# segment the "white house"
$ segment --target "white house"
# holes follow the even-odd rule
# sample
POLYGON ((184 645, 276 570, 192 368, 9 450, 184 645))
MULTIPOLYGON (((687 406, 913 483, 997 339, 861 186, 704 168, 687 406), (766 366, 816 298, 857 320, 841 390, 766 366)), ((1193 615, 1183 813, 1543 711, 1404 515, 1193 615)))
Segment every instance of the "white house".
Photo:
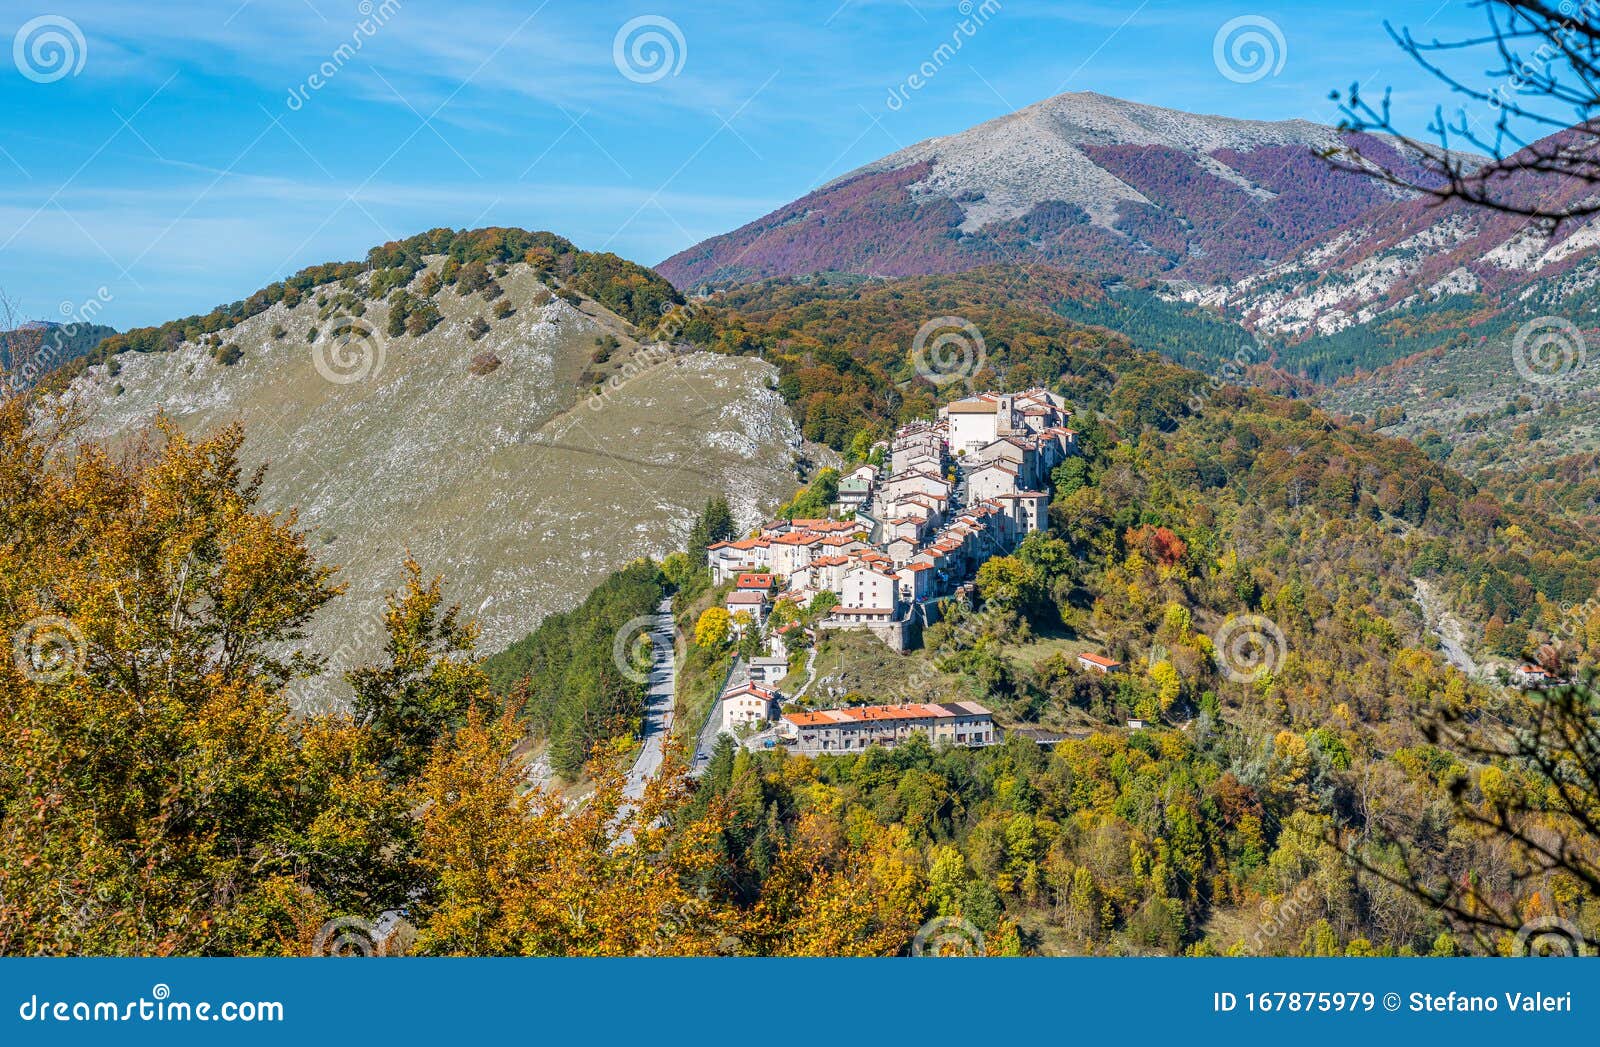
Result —
POLYGON ((891 617, 898 618, 900 606, 899 591, 899 580, 895 574, 867 564, 862 564, 853 568, 846 574, 841 594, 840 606, 846 611, 869 610, 887 612, 891 617))
POLYGON ((722 541, 708 547, 708 562, 713 572, 714 581, 720 583, 743 572, 767 570, 769 563, 770 540, 765 538, 751 538, 738 541, 722 541))
POLYGON ((772 688, 788 674, 788 662, 786 657, 773 657, 757 657, 750 660, 749 667, 751 682, 764 687, 772 688))
POLYGON ((944 412, 949 422, 949 445, 952 452, 972 451, 991 443, 997 438, 999 424, 998 405, 995 401, 979 397, 950 403, 944 412))
POLYGON ((805 636, 805 629, 800 623, 792 622, 773 630, 769 637, 772 657, 787 659, 793 651, 799 648, 805 636))
POLYGON ((900 583, 900 594, 903 601, 911 603, 920 602, 932 595, 936 579, 936 573, 929 563, 909 563, 897 568, 896 575, 900 583))
POLYGON ((1002 459, 985 464, 967 474, 969 492, 972 500, 977 501, 996 498, 1002 495, 1013 493, 1022 488, 1017 471, 1011 464, 1002 459))
POLYGON ((754 683, 746 683, 725 691, 721 698, 722 714, 722 730, 731 733, 738 727, 746 724, 755 726, 763 722, 771 722, 777 720, 779 708, 776 693, 754 683))
POLYGON ((1117 671, 1120 667, 1121 663, 1094 653, 1085 652, 1079 654, 1077 660, 1081 668, 1090 671, 1098 672, 1103 674, 1117 671))
POLYGON ((1522 688, 1537 688, 1546 686, 1556 681, 1555 677, 1541 667, 1529 665, 1523 665, 1516 668, 1512 675, 1513 685, 1522 688))
POLYGON ((786 577, 792 574, 799 568, 810 562, 814 555, 812 551, 823 540, 821 536, 813 533, 791 532, 771 539, 768 557, 771 571, 775 574, 786 577))

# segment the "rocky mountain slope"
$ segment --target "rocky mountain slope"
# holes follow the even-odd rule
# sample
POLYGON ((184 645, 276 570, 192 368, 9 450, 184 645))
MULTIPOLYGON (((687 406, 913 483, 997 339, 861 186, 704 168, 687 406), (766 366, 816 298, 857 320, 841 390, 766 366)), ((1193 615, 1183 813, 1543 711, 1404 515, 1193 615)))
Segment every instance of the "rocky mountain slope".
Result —
MULTIPOLYGON (((657 268, 682 289, 833 270, 887 276, 951 272, 997 262, 1042 262, 1094 272, 1178 278, 1206 283, 1256 272, 1376 205, 1396 199, 1396 191, 1364 177, 1332 170, 1315 153, 1341 144, 1336 130, 1304 121, 1267 122, 1197 115, 1086 93, 1063 94, 960 133, 928 140, 858 169, 762 219, 674 255, 657 268)), ((1400 157, 1385 144, 1365 138, 1362 146, 1376 156, 1400 157)))
MULTIPOLYGON (((1518 468, 1600 448, 1600 407, 1593 381, 1595 335, 1600 331, 1600 219, 1574 219, 1553 227, 1524 217, 1461 204, 1407 200, 1378 206, 1284 263, 1229 286, 1190 291, 1182 297, 1235 318, 1274 347, 1279 366, 1328 384, 1322 402, 1336 410, 1373 419, 1392 433, 1432 443, 1434 452, 1465 471, 1518 468)), ((1562 209, 1597 190, 1576 180, 1565 185, 1518 170, 1515 155, 1504 162, 1495 183, 1499 195, 1512 204, 1562 209)))
MULTIPOLYGON (((430 253, 409 276, 382 268, 309 289, 292 304, 283 299, 214 333, 182 340, 165 352, 124 352, 88 365, 65 389, 90 410, 89 434, 116 443, 164 412, 188 432, 243 422, 248 460, 268 464, 263 496, 270 507, 297 507, 324 560, 338 565, 349 590, 318 618, 312 640, 319 649, 336 651, 334 671, 376 652, 380 642, 382 601, 407 553, 448 580, 448 591, 481 626, 483 650, 494 650, 525 634, 544 614, 573 607, 607 574, 637 556, 660 557, 681 546, 696 513, 712 493, 727 493, 742 523, 792 493, 797 433, 764 362, 644 344, 640 328, 523 260, 489 266, 484 287, 442 282, 449 258, 430 253), (427 318, 394 335, 390 324, 397 307, 427 318)), ((331 693, 325 680, 309 694, 319 701, 331 693)))

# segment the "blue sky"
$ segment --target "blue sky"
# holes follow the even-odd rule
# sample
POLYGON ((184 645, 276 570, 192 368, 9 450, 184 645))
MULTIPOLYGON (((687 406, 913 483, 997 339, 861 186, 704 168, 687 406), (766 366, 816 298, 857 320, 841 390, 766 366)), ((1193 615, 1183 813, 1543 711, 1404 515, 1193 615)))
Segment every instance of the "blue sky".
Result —
POLYGON ((131 3, 10 0, 0 22, 12 59, 0 61, 0 286, 29 318, 68 319, 85 306, 119 328, 158 322, 232 300, 310 263, 362 257, 371 245, 436 226, 514 225, 554 230, 585 248, 610 250, 647 264, 756 217, 863 163, 927 137, 956 131, 1064 91, 1092 90, 1159 105, 1245 117, 1336 121, 1327 92, 1357 79, 1374 89, 1393 85, 1400 110, 1420 117, 1442 96, 1386 39, 1383 17, 1440 37, 1481 22, 1464 1, 1324 4, 993 0, 986 16, 965 0, 820 0, 810 3, 525 0, 516 3, 320 0, 131 3), (1268 19, 1283 35, 1282 69, 1248 83, 1221 75, 1212 54, 1219 27, 1243 15, 1268 19), (891 109, 889 93, 955 33, 963 16, 983 23, 923 87, 891 109), (668 66, 613 53, 620 28, 637 18, 666 45, 668 66), (32 51, 54 32, 66 49, 32 51), (334 71, 313 89, 309 80, 325 64, 334 71))

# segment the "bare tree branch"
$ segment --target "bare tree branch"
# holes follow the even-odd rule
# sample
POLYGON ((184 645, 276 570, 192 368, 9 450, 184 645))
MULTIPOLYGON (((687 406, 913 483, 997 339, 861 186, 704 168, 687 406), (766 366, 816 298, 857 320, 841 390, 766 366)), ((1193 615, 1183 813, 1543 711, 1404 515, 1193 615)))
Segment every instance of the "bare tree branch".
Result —
POLYGON ((1384 25, 1398 47, 1463 101, 1451 114, 1441 104, 1422 132, 1406 132, 1395 122, 1389 91, 1374 105, 1355 84, 1345 93, 1333 92, 1342 112, 1339 129, 1350 136, 1375 135, 1374 140, 1348 136, 1343 146, 1324 155, 1337 166, 1442 202, 1458 200, 1487 209, 1541 220, 1547 226, 1600 213, 1600 194, 1589 190, 1600 181, 1600 0, 1478 0, 1488 26, 1483 34, 1454 40, 1418 39, 1410 30, 1384 25), (1470 78, 1454 71, 1455 66, 1486 58, 1492 65, 1470 78), (1389 139, 1406 161, 1398 165, 1389 151, 1369 144, 1389 139))

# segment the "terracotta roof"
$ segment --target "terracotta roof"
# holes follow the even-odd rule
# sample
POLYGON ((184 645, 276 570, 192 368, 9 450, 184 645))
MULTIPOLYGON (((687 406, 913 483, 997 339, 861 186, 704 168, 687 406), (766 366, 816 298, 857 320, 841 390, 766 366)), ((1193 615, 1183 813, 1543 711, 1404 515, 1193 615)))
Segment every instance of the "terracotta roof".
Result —
POLYGON ((751 591, 739 591, 728 595, 725 604, 764 604, 767 600, 763 593, 751 591))
POLYGON ((777 537, 771 540, 773 544, 794 545, 810 545, 824 540, 820 535, 791 532, 777 537))
POLYGON ((1078 658, 1083 661, 1106 668, 1112 668, 1120 665, 1122 663, 1097 654, 1085 652, 1079 654, 1078 658))
POLYGON ((974 702, 918 703, 853 707, 785 714, 784 719, 799 726, 811 726, 908 720, 942 719, 973 715, 990 716, 990 710, 974 702))
POLYGON ((750 694, 770 701, 775 699, 775 692, 748 682, 723 692, 722 698, 735 697, 744 694, 750 694))
POLYGON ((975 401, 957 401, 950 404, 947 409, 948 414, 994 414, 997 410, 997 406, 994 402, 981 400, 975 401))
POLYGON ((744 573, 739 575, 736 580, 736 588, 752 588, 765 589, 770 588, 773 583, 773 575, 769 573, 744 573))

